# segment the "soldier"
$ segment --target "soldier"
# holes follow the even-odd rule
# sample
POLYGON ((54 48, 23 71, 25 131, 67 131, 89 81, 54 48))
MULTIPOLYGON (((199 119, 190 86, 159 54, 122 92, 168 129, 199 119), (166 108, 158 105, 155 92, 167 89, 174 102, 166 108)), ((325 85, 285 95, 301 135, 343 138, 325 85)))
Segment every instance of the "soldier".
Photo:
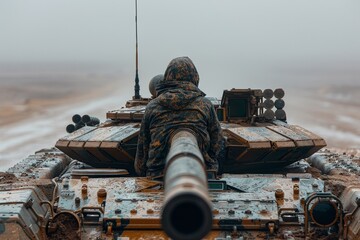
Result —
POLYGON ((165 165, 166 157, 170 146, 169 142, 172 134, 175 130, 186 128, 192 130, 197 136, 199 146, 204 158, 207 169, 218 171, 218 155, 224 143, 219 122, 213 106, 209 100, 205 98, 205 94, 197 87, 199 82, 199 75, 191 59, 187 57, 180 57, 172 60, 165 71, 164 78, 156 87, 157 97, 147 105, 141 125, 135 162, 135 169, 138 175, 143 176, 156 176, 161 175, 165 165))

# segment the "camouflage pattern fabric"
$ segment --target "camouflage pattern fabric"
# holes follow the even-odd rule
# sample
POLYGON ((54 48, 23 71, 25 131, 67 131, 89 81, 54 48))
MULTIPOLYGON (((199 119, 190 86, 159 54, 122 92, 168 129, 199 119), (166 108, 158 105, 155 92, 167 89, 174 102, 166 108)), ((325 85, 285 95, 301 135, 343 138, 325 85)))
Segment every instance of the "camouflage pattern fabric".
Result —
POLYGON ((165 73, 165 78, 156 88, 158 96, 149 103, 146 108, 140 131, 135 162, 135 169, 138 175, 144 176, 150 172, 155 172, 163 170, 167 154, 170 146, 169 142, 171 135, 175 130, 183 128, 188 128, 194 131, 197 135, 200 149, 202 152, 207 168, 217 170, 218 166, 217 160, 223 141, 220 124, 219 124, 216 113, 212 104, 208 99, 204 98, 205 94, 196 86, 200 80, 196 68, 188 57, 181 57, 171 61, 165 73))
POLYGON ((167 81, 181 81, 190 82, 197 86, 198 86, 199 82, 199 76, 196 68, 190 58, 186 57, 180 57, 172 60, 169 64, 165 72, 164 76, 164 80, 167 81))

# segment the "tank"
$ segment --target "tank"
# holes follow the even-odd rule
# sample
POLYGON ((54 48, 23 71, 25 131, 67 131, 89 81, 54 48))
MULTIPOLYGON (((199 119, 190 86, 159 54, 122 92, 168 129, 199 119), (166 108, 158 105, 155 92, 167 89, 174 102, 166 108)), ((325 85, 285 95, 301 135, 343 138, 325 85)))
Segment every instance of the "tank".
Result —
POLYGON ((91 116, 74 115, 72 131, 57 141, 55 147, 38 151, 14 166, 0 176, 0 239, 186 239, 360 239, 360 204, 359 153, 340 153, 321 148, 326 146, 324 139, 301 127, 287 124, 283 89, 232 89, 223 91, 221 100, 210 98, 216 110, 226 141, 225 160, 222 164, 220 174, 204 170, 204 161, 197 144, 196 133, 188 129, 182 129, 173 135, 164 176, 146 177, 136 177, 133 166, 141 120, 150 98, 130 99, 122 109, 107 111, 105 123, 91 116))
POLYGON ((225 146, 219 172, 205 171, 204 160, 197 142, 197 133, 190 129, 180 129, 173 133, 169 143, 170 149, 167 155, 164 175, 149 177, 137 177, 134 170, 134 164, 140 127, 146 106, 156 95, 156 84, 164 77, 158 74, 150 83, 151 98, 141 98, 138 71, 137 2, 135 0, 136 54, 135 95, 121 108, 108 111, 104 123, 94 116, 74 114, 71 124, 66 125, 67 135, 59 139, 53 148, 39 150, 0 175, 0 239, 21 240, 50 240, 54 239, 77 240, 110 240, 155 239, 196 240, 200 239, 217 240, 272 239, 360 239, 360 152, 348 153, 325 149, 326 143, 324 139, 298 125, 292 125, 287 122, 283 89, 232 89, 223 91, 221 99, 209 97, 216 111, 225 139, 225 146))

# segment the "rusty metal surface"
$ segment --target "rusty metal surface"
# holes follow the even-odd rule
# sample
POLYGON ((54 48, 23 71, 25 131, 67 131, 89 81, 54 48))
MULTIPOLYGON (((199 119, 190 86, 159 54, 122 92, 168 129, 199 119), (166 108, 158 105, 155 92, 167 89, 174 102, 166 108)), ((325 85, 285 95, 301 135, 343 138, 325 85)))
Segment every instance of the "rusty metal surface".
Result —
POLYGON ((267 128, 288 138, 295 141, 307 141, 308 146, 312 146, 313 145, 311 139, 307 136, 300 132, 297 132, 293 130, 283 126, 268 126, 267 128))
POLYGON ((284 193, 284 201, 279 204, 280 207, 285 208, 292 208, 296 207, 300 212, 303 211, 300 202, 301 198, 306 199, 309 193, 311 193, 315 191, 322 192, 324 191, 324 184, 322 180, 317 179, 309 178, 309 174, 298 174, 294 175, 290 173, 288 177, 281 175, 237 175, 229 175, 225 174, 222 180, 225 180, 228 184, 233 186, 243 191, 248 192, 256 193, 257 192, 264 192, 271 193, 274 195, 277 189, 281 189, 284 193), (297 184, 299 188, 299 194, 294 194, 294 185, 297 184))
POLYGON ((283 142, 290 141, 290 139, 285 137, 284 136, 277 133, 268 129, 269 128, 263 127, 248 127, 247 129, 252 132, 254 132, 263 137, 267 139, 272 142, 283 142))
MULTIPOLYGON (((251 127, 236 127, 232 126, 231 128, 224 129, 224 132, 229 134, 229 139, 236 142, 232 145, 228 145, 228 158, 225 164, 225 171, 232 173, 241 172, 245 169, 251 168, 255 169, 260 167, 269 169, 287 165, 299 160, 299 157, 291 158, 288 154, 295 150, 295 143, 290 139, 267 128, 268 124, 263 125, 265 126, 251 127)), ((290 155, 294 157, 294 154, 290 155)))
POLYGON ((257 149, 258 148, 270 148, 271 146, 269 140, 265 137, 261 135, 257 132, 248 127, 239 127, 235 128, 229 128, 225 130, 227 131, 239 141, 242 143, 247 144, 251 147, 252 146, 256 144, 257 149))
POLYGON ((291 163, 310 156, 312 153, 320 149, 320 148, 316 147, 312 139, 310 138, 300 131, 296 129, 290 129, 288 125, 284 126, 267 126, 267 128, 284 136, 290 139, 294 142, 296 147, 294 147, 292 151, 285 155, 282 162, 287 163, 285 162, 291 163))
MULTIPOLYGON (((13 189, 8 191, 0 191, 0 222, 6 225, 4 226, 6 227, 8 223, 14 223, 18 225, 18 226, 11 225, 15 228, 19 227, 23 229, 28 238, 33 239, 41 239, 42 235, 38 219, 34 214, 34 212, 41 216, 45 218, 47 214, 47 209, 43 206, 40 205, 40 202, 46 200, 43 194, 35 187, 28 187, 24 188, 13 189), (27 203, 31 207, 25 207, 27 203)), ((23 235, 20 231, 19 235, 23 235)), ((0 238, 3 239, 1 233, 0 238)))
MULTIPOLYGON (((266 229, 266 223, 271 222, 281 222, 278 213, 279 208, 297 208, 301 213, 302 211, 300 200, 307 197, 308 193, 316 191, 323 191, 324 186, 321 180, 310 178, 308 174, 292 174, 287 177, 282 175, 226 175, 220 180, 226 180, 227 184, 248 192, 244 193, 224 191, 219 192, 215 191, 209 193, 212 204, 212 209, 214 214, 213 229, 225 229, 229 227, 233 220, 236 221, 242 219, 240 226, 244 229, 266 229), (277 189, 282 189, 284 192, 284 198, 283 202, 277 202, 274 194, 277 189), (294 197, 294 185, 298 183, 300 191, 298 197, 294 197)), ((127 222, 125 229, 143 228, 141 229, 160 229, 160 214, 164 196, 162 191, 154 190, 144 190, 157 186, 157 182, 150 181, 145 178, 129 178, 91 179, 86 180, 72 179, 68 181, 64 180, 60 187, 60 191, 59 209, 66 210, 78 210, 84 207, 100 207, 103 200, 98 198, 97 193, 100 188, 104 188, 107 192, 105 209, 103 217, 104 221, 114 222, 119 224, 127 222), (81 189, 84 184, 88 185, 86 197, 82 194, 81 189), (80 197, 80 204, 75 208, 75 198, 80 197), (69 184, 66 190, 64 184, 69 184)))
POLYGON ((114 120, 130 120, 137 121, 141 120, 144 114, 146 106, 142 105, 138 106, 133 106, 126 108, 124 108, 117 110, 110 111, 106 113, 107 118, 114 120))
POLYGON ((79 133, 77 137, 72 137, 71 141, 88 141, 92 142, 112 141, 116 141, 118 142, 126 140, 127 138, 136 132, 139 128, 138 124, 131 123, 133 124, 127 124, 116 126, 100 127, 95 129, 95 130, 88 132, 84 132, 84 134, 80 134, 79 133))
MULTIPOLYGON (((210 192, 210 197, 212 201, 214 214, 213 225, 213 230, 218 229, 226 230, 230 227, 229 223, 236 221, 242 220, 241 226, 245 229, 266 229, 266 222, 278 222, 278 216, 276 203, 274 194, 268 193, 246 193, 224 192, 210 192)), ((160 214, 163 201, 163 193, 118 193, 111 193, 107 202, 104 218, 105 221, 118 221, 118 222, 126 220, 127 224, 126 229, 134 229, 138 228, 147 229, 160 229, 160 214)))
POLYGON ((256 132, 260 135, 266 138, 271 142, 272 150, 272 151, 261 159, 263 162, 267 162, 272 163, 276 166, 277 163, 283 164, 285 161, 289 163, 292 162, 285 158, 283 157, 295 148, 295 146, 294 142, 290 139, 283 136, 273 131, 272 131, 265 127, 249 127, 250 130, 256 132))
POLYGON ((96 142, 100 141, 100 142, 105 140, 105 139, 109 138, 114 135, 120 131, 120 132, 125 128, 128 126, 111 126, 109 127, 104 127, 98 128, 95 130, 91 132, 90 136, 87 136, 88 134, 83 135, 83 136, 76 139, 76 140, 81 141, 92 141, 96 142))
POLYGON ((345 211, 349 214, 350 218, 348 218, 350 223, 348 226, 348 229, 345 230, 347 237, 351 240, 359 239, 360 237, 360 182, 356 185, 351 185, 346 188, 342 193, 340 199, 343 205, 345 211))
POLYGON ((271 146, 271 142, 266 138, 251 130, 246 127, 237 127, 235 128, 230 128, 224 129, 224 134, 229 134, 231 139, 236 142, 233 146, 229 146, 228 153, 227 165, 231 165, 230 168, 224 167, 225 170, 231 169, 236 172, 241 165, 252 164, 261 161, 261 159, 272 151, 271 146), (232 165, 239 165, 237 167, 232 165))
POLYGON ((351 212, 355 210, 358 207, 357 202, 360 198, 360 182, 359 185, 351 185, 346 188, 343 192, 340 198, 340 199, 342 202, 345 210, 349 212, 351 212))
POLYGON ((133 161, 135 153, 137 137, 139 130, 139 124, 135 123, 127 123, 123 124, 107 126, 103 126, 90 131, 81 131, 85 134, 77 134, 77 132, 70 134, 72 136, 67 138, 72 140, 59 140, 56 145, 61 150, 74 159, 75 159, 96 167, 106 167, 125 168, 132 172, 133 165, 133 161))
MULTIPOLYGON (((11 240, 18 239, 20 240, 31 239, 26 233, 24 227, 26 227, 27 226, 22 226, 16 223, 11 223, 6 222, 4 223, 0 223, 1 228, 0 233, 0 239, 5 240, 11 240)), ((39 238, 39 236, 34 236, 33 240, 34 239, 45 239, 43 238, 39 238)))
POLYGON ((277 224, 279 220, 277 211, 277 207, 274 195, 266 192, 262 193, 246 193, 224 192, 211 192, 210 196, 213 202, 214 222, 213 229, 232 230, 231 228, 235 221, 239 221, 239 229, 267 230, 267 223, 273 222, 273 223, 277 224))
POLYGON ((288 125, 288 128, 296 132, 301 132, 301 134, 302 134, 313 140, 322 140, 324 139, 319 136, 300 126, 296 125, 288 125))
POLYGON ((98 176, 105 177, 119 177, 126 176, 129 174, 126 170, 122 169, 111 169, 105 168, 107 169, 75 169, 71 171, 71 176, 74 178, 83 176, 96 177, 100 177, 98 176))
POLYGON ((140 228, 145 229, 161 229, 160 218, 161 211, 163 200, 163 192, 155 193, 121 193, 118 191, 114 191, 110 193, 109 198, 104 215, 104 222, 111 222, 111 221, 122 223, 120 221, 127 222, 126 229, 136 229, 140 228))
POLYGON ((121 126, 121 129, 120 129, 113 135, 103 140, 106 141, 118 142, 121 143, 127 141, 129 137, 130 137, 138 133, 140 126, 141 125, 137 124, 131 123, 133 124, 128 124, 121 126))
POLYGON ((346 155, 342 154, 342 155, 335 153, 325 151, 314 154, 310 157, 309 158, 309 162, 315 167, 320 170, 323 174, 327 174, 332 175, 332 174, 337 172, 338 171, 346 171, 346 172, 360 176, 360 166, 359 161, 356 161, 356 158, 346 155))
POLYGON ((65 155, 61 152, 55 149, 50 149, 48 150, 40 151, 33 155, 31 155, 26 158, 19 163, 8 169, 7 172, 13 174, 18 178, 44 179, 51 179, 59 175, 66 167, 70 162, 70 158, 65 155))
POLYGON ((98 129, 95 127, 86 126, 74 132, 63 137, 58 140, 63 141, 70 141, 75 139, 90 132, 96 130, 94 129, 98 129))
POLYGON ((145 178, 89 178, 85 179, 63 179, 59 186, 60 197, 58 207, 60 209, 76 211, 84 207, 100 207, 104 200, 109 200, 109 198, 113 192, 127 193, 140 191, 147 188, 153 187, 158 185, 158 183, 145 178), (99 189, 105 189, 108 194, 106 198, 96 196, 99 189), (85 184, 87 190, 85 195, 82 191, 82 189, 85 184), (77 205, 75 199, 77 198, 81 199, 77 205))
POLYGON ((327 145, 324 139, 317 135, 297 125, 289 125, 288 128, 294 130, 292 131, 298 132, 308 137, 313 141, 314 147, 311 148, 308 153, 306 153, 304 157, 308 157, 327 145))

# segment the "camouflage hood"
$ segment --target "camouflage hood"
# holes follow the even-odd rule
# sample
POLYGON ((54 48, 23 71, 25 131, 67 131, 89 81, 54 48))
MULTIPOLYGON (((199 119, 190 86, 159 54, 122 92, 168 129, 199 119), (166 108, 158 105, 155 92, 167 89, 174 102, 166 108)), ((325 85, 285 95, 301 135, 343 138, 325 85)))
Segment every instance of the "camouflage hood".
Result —
POLYGON ((198 89, 199 77, 197 70, 190 58, 186 57, 179 57, 172 60, 169 64, 165 72, 164 76, 164 80, 160 82, 156 88, 160 104, 170 109, 177 110, 182 109, 192 102, 197 98, 201 96, 206 96, 203 92, 198 89))
POLYGON ((182 109, 195 100, 196 98, 205 96, 205 94, 192 83, 183 81, 163 81, 158 85, 156 89, 158 93, 158 100, 161 105, 170 109, 177 110, 182 109))
POLYGON ((165 72, 164 77, 164 81, 175 81, 190 82, 194 84, 196 86, 198 86, 199 82, 199 76, 196 68, 191 59, 187 57, 180 57, 173 59, 169 64, 165 72))

